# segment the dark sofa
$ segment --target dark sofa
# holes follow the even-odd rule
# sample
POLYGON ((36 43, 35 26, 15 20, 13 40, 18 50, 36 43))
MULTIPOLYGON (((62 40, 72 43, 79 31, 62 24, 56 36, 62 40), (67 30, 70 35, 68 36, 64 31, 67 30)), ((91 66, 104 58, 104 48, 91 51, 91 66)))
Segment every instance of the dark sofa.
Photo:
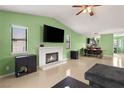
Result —
POLYGON ((94 87, 103 88, 124 88, 124 68, 120 68, 106 65, 100 64, 95 64, 93 67, 86 72, 85 73, 85 79, 88 80, 89 80, 89 82, 90 86, 94 87))

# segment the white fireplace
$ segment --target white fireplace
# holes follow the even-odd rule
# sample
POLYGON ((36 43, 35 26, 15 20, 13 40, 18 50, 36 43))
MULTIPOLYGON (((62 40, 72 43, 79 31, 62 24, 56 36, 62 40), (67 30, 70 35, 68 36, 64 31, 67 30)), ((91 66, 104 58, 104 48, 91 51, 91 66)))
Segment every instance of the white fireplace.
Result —
POLYGON ((62 46, 58 46, 56 47, 40 47, 39 50, 39 67, 43 69, 43 70, 56 66, 61 64, 66 63, 66 60, 63 59, 63 47, 62 46))

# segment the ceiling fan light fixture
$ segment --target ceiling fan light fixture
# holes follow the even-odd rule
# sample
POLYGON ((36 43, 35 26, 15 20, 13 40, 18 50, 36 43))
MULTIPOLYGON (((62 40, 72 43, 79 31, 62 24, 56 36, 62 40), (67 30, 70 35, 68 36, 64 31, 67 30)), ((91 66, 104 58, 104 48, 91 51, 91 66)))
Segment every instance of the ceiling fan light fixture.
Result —
POLYGON ((86 13, 88 11, 85 9, 84 8, 83 13, 86 13))
POLYGON ((94 14, 92 10, 93 8, 94 7, 90 6, 86 8, 88 9, 87 10, 90 16, 93 16, 94 14))
POLYGON ((92 12, 92 8, 91 7, 87 7, 87 9, 89 13, 92 12))

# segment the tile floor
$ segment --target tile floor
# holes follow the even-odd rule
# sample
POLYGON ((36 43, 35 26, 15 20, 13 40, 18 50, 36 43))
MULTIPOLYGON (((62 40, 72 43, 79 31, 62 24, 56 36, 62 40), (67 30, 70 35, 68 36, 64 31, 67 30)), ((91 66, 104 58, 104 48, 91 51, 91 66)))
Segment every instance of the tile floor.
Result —
POLYGON ((27 75, 22 77, 17 78, 16 79, 14 75, 12 76, 7 77, 3 78, 0 79, 0 87, 10 88, 10 87, 14 88, 18 87, 19 88, 49 88, 51 87, 63 79, 67 76, 70 76, 83 82, 88 84, 88 81, 84 79, 84 73, 91 67, 95 64, 98 63, 110 65, 119 67, 123 68, 124 66, 124 55, 120 54, 116 55, 112 56, 114 57, 105 57, 101 59, 93 57, 80 57, 80 59, 78 60, 70 60, 65 64, 63 64, 59 66, 46 70, 42 71, 44 70, 38 69, 38 71, 37 72, 30 74, 27 75))

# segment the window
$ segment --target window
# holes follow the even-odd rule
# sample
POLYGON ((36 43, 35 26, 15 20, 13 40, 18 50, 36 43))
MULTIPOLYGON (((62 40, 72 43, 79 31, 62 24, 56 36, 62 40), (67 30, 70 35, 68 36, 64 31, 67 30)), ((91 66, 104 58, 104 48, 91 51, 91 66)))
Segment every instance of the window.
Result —
POLYGON ((11 48, 12 52, 13 53, 25 53, 27 50, 27 30, 28 28, 27 27, 15 26, 16 25, 12 26, 11 30, 12 34, 12 41, 11 39, 12 45, 12 50, 11 48))

